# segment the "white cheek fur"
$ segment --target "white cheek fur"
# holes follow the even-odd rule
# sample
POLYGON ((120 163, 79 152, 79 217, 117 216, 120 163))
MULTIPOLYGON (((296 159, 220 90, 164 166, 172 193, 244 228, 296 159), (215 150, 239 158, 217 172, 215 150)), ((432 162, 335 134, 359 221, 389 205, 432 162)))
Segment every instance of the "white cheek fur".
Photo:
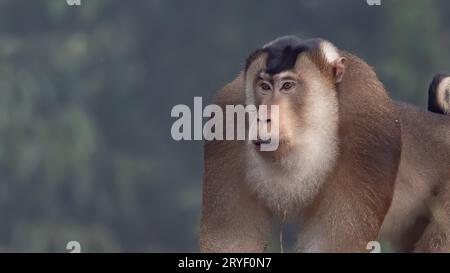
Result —
POLYGON ((297 141, 292 143, 293 147, 291 152, 277 164, 266 161, 252 145, 247 145, 247 180, 251 189, 276 213, 282 213, 298 206, 304 206, 311 202, 319 191, 326 177, 333 168, 336 160, 338 147, 337 137, 338 109, 336 98, 328 95, 323 88, 321 93, 308 98, 305 119, 305 128, 300 124, 291 124, 292 133, 297 141))

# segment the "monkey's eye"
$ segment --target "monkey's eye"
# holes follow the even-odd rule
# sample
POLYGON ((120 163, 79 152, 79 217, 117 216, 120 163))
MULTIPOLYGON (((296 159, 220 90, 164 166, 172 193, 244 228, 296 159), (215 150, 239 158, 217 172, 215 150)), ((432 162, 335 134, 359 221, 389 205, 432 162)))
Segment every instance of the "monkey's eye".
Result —
POLYGON ((264 91, 270 91, 272 87, 271 86, 271 85, 266 82, 261 82, 259 85, 260 88, 264 91))
POLYGON ((282 86, 282 90, 288 91, 295 87, 295 83, 293 82, 285 82, 282 86))

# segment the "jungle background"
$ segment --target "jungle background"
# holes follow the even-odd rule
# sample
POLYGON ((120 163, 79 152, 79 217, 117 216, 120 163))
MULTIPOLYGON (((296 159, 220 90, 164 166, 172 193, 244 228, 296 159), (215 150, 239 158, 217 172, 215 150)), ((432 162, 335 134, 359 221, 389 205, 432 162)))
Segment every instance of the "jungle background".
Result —
POLYGON ((193 105, 193 96, 202 96, 204 103, 212 103, 215 92, 238 74, 250 52, 276 37, 291 34, 306 38, 323 37, 360 56, 373 66, 392 96, 425 108, 428 84, 435 73, 450 68, 450 0, 383 0, 380 7, 369 7, 365 0, 305 0, 301 1, 237 0, 137 0, 131 1, 109 0, 81 0, 81 6, 69 6, 65 0, 0 0, 0 252, 66 252, 66 242, 73 240, 81 242, 83 252, 160 252, 197 251, 202 185, 202 142, 177 142, 171 139, 170 129, 174 119, 169 116, 172 106, 179 104, 193 105))

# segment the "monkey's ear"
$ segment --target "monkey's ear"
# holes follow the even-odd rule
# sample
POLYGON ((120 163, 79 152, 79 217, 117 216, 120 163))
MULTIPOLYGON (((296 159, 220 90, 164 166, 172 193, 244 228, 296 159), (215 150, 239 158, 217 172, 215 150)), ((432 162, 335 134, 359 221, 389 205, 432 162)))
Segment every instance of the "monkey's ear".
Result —
POLYGON ((332 76, 334 80, 334 83, 340 83, 343 79, 345 71, 345 63, 346 59, 340 55, 340 53, 337 47, 335 47, 332 43, 328 41, 323 40, 320 44, 320 49, 327 63, 331 65, 332 76))
POLYGON ((346 60, 344 57, 340 57, 338 58, 332 62, 332 71, 335 83, 340 83, 343 79, 345 72, 345 64, 346 60))

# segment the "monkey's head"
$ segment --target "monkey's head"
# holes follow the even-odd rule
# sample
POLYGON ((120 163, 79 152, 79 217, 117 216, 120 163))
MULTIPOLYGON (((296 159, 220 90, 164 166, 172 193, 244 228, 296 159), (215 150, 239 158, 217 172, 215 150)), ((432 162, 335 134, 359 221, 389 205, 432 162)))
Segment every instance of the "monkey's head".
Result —
MULTIPOLYGON (((245 146, 247 158, 245 162, 247 180, 251 189, 275 211, 282 212, 296 206, 303 206, 311 203, 326 181, 332 181, 331 176, 341 177, 339 181, 348 181, 348 177, 355 177, 354 182, 366 177, 371 181, 389 181, 388 190, 392 190, 396 176, 400 157, 401 137, 399 118, 393 104, 372 68, 359 58, 343 50, 337 49, 332 43, 321 39, 301 40, 295 37, 282 37, 268 44, 251 55, 248 59, 244 75, 245 98, 247 106, 255 105, 257 109, 266 106, 278 106, 278 117, 268 113, 268 118, 260 118, 255 121, 259 139, 266 140, 278 139, 278 149, 271 151, 261 151, 262 142, 249 140, 245 146)), ((250 119, 251 125, 255 119, 250 119)))
POLYGON ((440 73, 435 76, 429 88, 428 109, 432 112, 442 114, 450 114, 450 74, 446 73, 440 73))
POLYGON ((337 147, 338 106, 337 95, 337 85, 343 80, 345 69, 345 59, 341 57, 337 48, 329 42, 321 39, 301 40, 295 37, 290 36, 277 39, 251 54, 247 61, 245 76, 246 101, 247 105, 254 105, 259 109, 266 105, 268 110, 267 117, 261 116, 257 119, 258 137, 251 142, 256 150, 261 150, 260 145, 270 141, 279 144, 277 148, 270 152, 261 151, 258 156, 280 161, 289 161, 292 154, 304 156, 304 161, 315 161, 325 163, 335 154, 337 147), (278 114, 274 114, 271 110, 272 106, 278 106, 278 114))

